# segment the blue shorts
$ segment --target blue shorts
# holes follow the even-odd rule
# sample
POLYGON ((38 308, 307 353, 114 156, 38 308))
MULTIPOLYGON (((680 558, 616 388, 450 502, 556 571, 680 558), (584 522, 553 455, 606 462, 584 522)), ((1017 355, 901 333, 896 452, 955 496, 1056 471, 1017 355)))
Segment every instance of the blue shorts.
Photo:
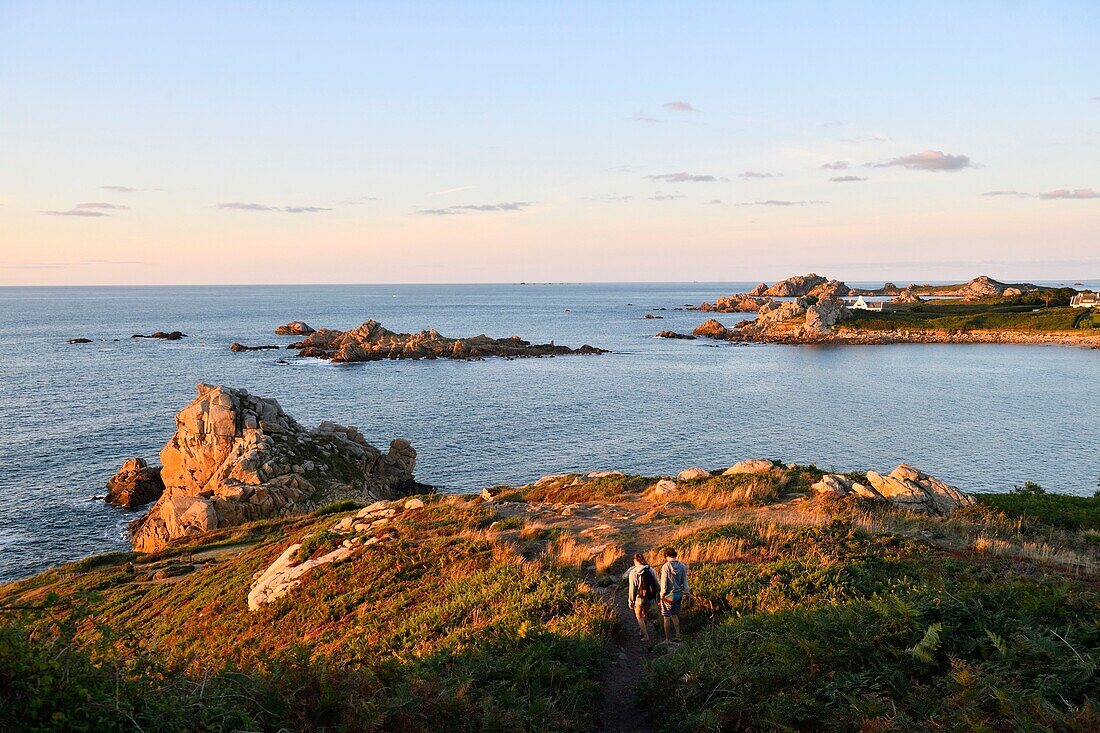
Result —
POLYGON ((678 599, 668 600, 662 599, 660 602, 660 609, 662 617, 677 617, 679 616, 682 604, 682 598, 678 599))

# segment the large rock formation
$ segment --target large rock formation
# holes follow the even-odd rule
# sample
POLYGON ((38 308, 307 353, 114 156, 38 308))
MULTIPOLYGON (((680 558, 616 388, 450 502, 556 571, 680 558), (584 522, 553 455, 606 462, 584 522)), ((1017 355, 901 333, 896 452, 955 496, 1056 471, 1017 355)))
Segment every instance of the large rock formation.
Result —
POLYGON ((263 518, 304 512, 338 499, 375 499, 425 491, 413 480, 416 452, 406 440, 395 438, 386 454, 366 442, 356 429, 326 422, 308 431, 282 410, 277 400, 250 395, 246 390, 199 384, 198 397, 176 415, 177 430, 161 452, 164 493, 143 517, 130 524, 135 551, 156 551, 171 540, 263 518))
POLYGON ((811 305, 806 308, 805 322, 803 332, 821 334, 828 333, 831 328, 849 315, 848 311, 841 300, 829 298, 819 300, 816 304, 811 305))
POLYGON ((847 284, 841 281, 835 280, 829 280, 812 288, 806 295, 822 299, 833 299, 848 296, 852 290, 847 284))
POLYGON ((1006 288, 1008 286, 985 275, 981 275, 971 280, 961 289, 960 293, 966 300, 978 300, 988 298, 1001 296, 1006 288))
POLYGON ((717 320, 712 318, 695 328, 692 333, 696 336, 701 336, 710 338, 721 339, 727 338, 730 333, 729 329, 717 320))
POLYGON ((126 460, 123 464, 107 483, 106 503, 127 508, 135 508, 146 504, 159 498, 165 489, 161 476, 161 468, 148 466, 145 460, 135 457, 126 460))
POLYGON ((851 494, 875 501, 888 502, 895 507, 944 517, 960 507, 974 504, 973 497, 957 488, 936 479, 907 464, 903 463, 885 476, 872 471, 867 471, 867 485, 841 475, 831 474, 825 476, 811 487, 816 493, 842 497, 851 494))
POLYGON ((812 273, 792 277, 776 283, 765 291, 765 295, 776 297, 798 297, 808 295, 814 288, 827 282, 828 278, 812 273))
POLYGON ((552 343, 535 345, 516 336, 496 339, 483 335, 459 339, 444 337, 434 329, 412 334, 391 332, 376 321, 371 320, 354 329, 346 331, 322 328, 310 333, 306 339, 290 346, 300 349, 300 356, 318 357, 338 362, 355 362, 388 359, 478 359, 489 356, 516 357, 529 357, 577 354, 601 354, 603 350, 587 345, 574 349, 552 343))
POLYGON ((809 297, 800 297, 790 301, 771 301, 761 307, 756 319, 737 322, 732 329, 728 329, 713 318, 695 329, 694 333, 699 336, 736 341, 793 342, 819 341, 831 336, 835 325, 849 316, 850 312, 839 299, 827 298, 816 300, 809 297))

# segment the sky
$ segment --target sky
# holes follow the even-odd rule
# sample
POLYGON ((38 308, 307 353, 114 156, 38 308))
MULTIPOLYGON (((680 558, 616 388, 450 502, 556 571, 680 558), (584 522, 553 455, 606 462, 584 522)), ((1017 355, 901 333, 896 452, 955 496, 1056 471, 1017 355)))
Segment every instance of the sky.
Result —
POLYGON ((758 281, 812 271, 848 280, 953 280, 984 273, 1003 279, 1100 279, 1100 2, 974 0, 967 2, 324 2, 68 2, 0 0, 0 285, 641 281, 758 281))

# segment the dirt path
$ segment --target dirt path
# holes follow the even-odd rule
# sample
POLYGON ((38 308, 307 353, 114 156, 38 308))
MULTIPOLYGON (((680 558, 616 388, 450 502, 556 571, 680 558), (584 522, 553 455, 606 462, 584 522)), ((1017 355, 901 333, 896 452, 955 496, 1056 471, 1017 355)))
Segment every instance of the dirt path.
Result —
POLYGON ((651 627, 651 642, 645 643, 638 637, 637 624, 633 614, 627 603, 625 590, 617 584, 609 587, 598 589, 599 595, 613 607, 620 624, 620 629, 617 639, 611 644, 612 656, 605 668, 603 677, 604 697, 600 712, 601 730, 610 733, 647 733, 651 731, 645 720, 637 703, 637 689, 645 669, 645 663, 652 653, 650 648, 657 641, 656 630, 651 627))

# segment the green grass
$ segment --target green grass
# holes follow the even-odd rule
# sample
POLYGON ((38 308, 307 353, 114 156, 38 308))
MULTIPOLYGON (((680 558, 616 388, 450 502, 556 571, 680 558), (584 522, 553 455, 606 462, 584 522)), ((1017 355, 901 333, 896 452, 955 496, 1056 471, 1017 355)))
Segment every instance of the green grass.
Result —
MULTIPOLYGON (((311 535, 320 550, 336 517, 284 519, 280 536, 270 534, 232 559, 199 569, 170 583, 146 582, 127 565, 103 565, 78 575, 61 573, 0 587, 0 605, 45 605, 46 611, 13 611, 3 615, 13 642, 4 663, 46 665, 39 682, 21 687, 21 703, 0 711, 15 729, 49 729, 53 714, 90 716, 84 730, 118 728, 117 687, 125 708, 167 689, 166 697, 202 712, 204 704, 184 693, 208 675, 237 680, 230 714, 211 709, 214 723, 209 730, 359 731, 510 730, 589 731, 600 692, 598 680, 612 623, 610 611, 570 574, 521 557, 512 547, 487 540, 478 529, 490 515, 485 509, 460 509, 438 502, 392 521, 397 539, 371 547, 349 561, 318 567, 288 596, 251 613, 244 602, 255 573, 266 567, 290 543, 311 535), (17 641, 29 636, 52 656, 56 647, 73 653, 58 658, 65 669, 56 672, 17 641), (70 669, 95 681, 79 691, 64 683, 70 669), (125 670, 134 664, 150 670, 147 680, 132 680, 125 670)), ((147 700, 151 716, 159 708, 147 700)))
POLYGON ((695 604, 691 641, 679 653, 656 660, 645 679, 641 697, 657 731, 1002 731, 1093 730, 1100 722, 1095 703, 1100 700, 1100 627, 1095 622, 1100 595, 1092 585, 1062 579, 1025 577, 988 564, 965 561, 911 540, 866 536, 836 523, 820 529, 732 526, 709 530, 687 541, 708 543, 740 538, 747 546, 746 556, 721 562, 697 562, 690 568, 695 604))
POLYGON ((1031 495, 1019 493, 977 494, 978 502, 994 509, 1012 518, 1018 517, 1033 520, 1065 530, 1100 530, 1100 496, 1081 497, 1050 493, 1031 495))
POLYGON ((971 303, 953 300, 927 302, 907 311, 881 313, 857 310, 851 311, 851 317, 844 322, 844 326, 860 330, 894 330, 899 329, 949 331, 992 330, 1031 332, 1073 331, 1081 315, 1080 310, 1067 307, 1045 307, 1011 302, 987 302, 971 303))

